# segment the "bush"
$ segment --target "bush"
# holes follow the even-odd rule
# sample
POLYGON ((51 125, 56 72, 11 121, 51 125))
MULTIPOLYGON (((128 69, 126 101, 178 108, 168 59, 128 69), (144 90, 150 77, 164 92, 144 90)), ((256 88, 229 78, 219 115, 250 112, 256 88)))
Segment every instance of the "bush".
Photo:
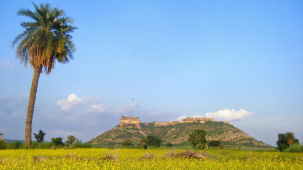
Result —
POLYGON ((303 152, 303 145, 297 144, 292 144, 294 145, 290 145, 289 148, 288 148, 283 151, 288 152, 303 152))
POLYGON ((166 145, 168 147, 172 147, 173 145, 173 144, 168 142, 166 145))
POLYGON ((60 137, 56 137, 58 138, 52 138, 52 144, 57 147, 58 146, 63 146, 62 138, 60 137))
POLYGON ((220 147, 218 148, 222 149, 224 148, 224 144, 220 141, 210 141, 208 144, 209 147, 220 147))
POLYGON ((121 146, 131 146, 132 144, 131 140, 129 139, 124 140, 121 144, 121 146))
POLYGON ((160 137, 156 136, 154 136, 148 135, 145 139, 145 137, 141 139, 140 144, 144 149, 147 149, 147 146, 153 146, 160 147, 161 143, 162 143, 162 139, 160 137))
POLYGON ((161 137, 155 136, 149 136, 151 135, 147 136, 146 141, 147 145, 150 146, 155 146, 160 147, 160 146, 162 142, 163 141, 159 138, 161 137))
POLYGON ((39 143, 37 142, 33 142, 31 148, 34 149, 45 149, 50 148, 54 145, 50 142, 43 142, 39 143))
POLYGON ((90 148, 93 146, 91 144, 87 143, 75 142, 77 143, 72 144, 71 147, 74 148, 90 148))
POLYGON ((299 140, 295 138, 294 134, 291 132, 287 132, 283 134, 278 134, 277 148, 281 151, 285 150, 285 149, 294 144, 299 144, 299 140))
POLYGON ((195 147, 199 149, 204 149, 207 145, 206 135, 206 131, 202 130, 203 129, 200 129, 196 130, 189 135, 189 142, 195 147))
POLYGON ((221 142, 219 141, 210 141, 208 145, 210 147, 218 147, 219 146, 221 142))
POLYGON ((7 144, 4 140, 0 140, 0 149, 6 149, 7 145, 7 144))
POLYGON ((68 136, 67 139, 66 143, 67 145, 71 145, 76 142, 77 138, 76 140, 76 137, 72 136, 68 136))
POLYGON ((41 130, 38 131, 40 132, 36 133, 38 134, 34 133, 34 137, 38 143, 40 143, 44 141, 44 136, 47 134, 41 130))
POLYGON ((15 142, 11 142, 7 143, 7 148, 10 149, 19 149, 23 147, 23 144, 19 141, 13 141, 15 142))

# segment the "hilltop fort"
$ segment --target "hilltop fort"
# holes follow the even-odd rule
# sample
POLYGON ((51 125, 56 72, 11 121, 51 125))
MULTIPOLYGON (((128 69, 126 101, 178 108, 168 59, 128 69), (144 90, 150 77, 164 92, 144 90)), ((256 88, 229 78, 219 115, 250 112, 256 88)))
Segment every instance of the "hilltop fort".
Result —
MULTIPOLYGON (((212 118, 204 118, 196 117, 198 118, 192 117, 187 117, 179 121, 175 121, 161 122, 154 121, 153 124, 153 125, 157 127, 160 126, 167 126, 179 124, 188 123, 195 123, 195 122, 203 124, 204 123, 208 121, 214 122, 213 121, 215 120, 212 118)), ((142 123, 139 118, 140 117, 132 118, 134 117, 129 117, 121 116, 120 121, 119 127, 130 126, 134 126, 138 128, 141 128, 140 124, 142 123)), ((230 123, 227 121, 223 121, 223 123, 228 124, 230 123)), ((149 123, 144 123, 147 124, 149 123)))
POLYGON ((134 117, 129 117, 121 116, 120 121, 120 127, 131 125, 133 125, 137 127, 137 128, 141 128, 140 127, 141 120, 140 122, 139 117, 133 118, 134 117))
POLYGON ((215 141, 221 141, 227 145, 241 146, 239 145, 248 146, 256 146, 265 147, 269 146, 262 142, 255 139, 246 133, 235 127, 228 122, 216 121, 212 118, 208 118, 188 117, 177 121, 157 122, 159 121, 149 122, 141 122, 139 117, 129 117, 121 116, 120 120, 120 124, 92 139, 90 143, 94 144, 105 145, 114 145, 123 143, 123 141, 127 140, 131 140, 135 144, 139 144, 142 139, 143 138, 149 135, 156 136, 160 137, 165 143, 189 145, 188 138, 190 133, 197 129, 202 129, 206 131, 206 139, 209 141, 217 140, 215 141))

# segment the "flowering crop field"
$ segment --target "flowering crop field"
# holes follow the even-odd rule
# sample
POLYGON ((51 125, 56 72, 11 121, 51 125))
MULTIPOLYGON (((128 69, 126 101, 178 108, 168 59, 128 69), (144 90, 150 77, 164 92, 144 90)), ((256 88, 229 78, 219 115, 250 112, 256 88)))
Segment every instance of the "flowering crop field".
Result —
POLYGON ((166 149, 149 149, 145 150, 141 149, 96 149, 52 149, 12 150, 0 150, 0 169, 83 169, 111 169, 115 170, 136 169, 154 169, 158 170, 163 169, 169 169, 173 170, 184 169, 188 170, 195 169, 226 169, 230 170, 235 169, 277 169, 298 170, 303 169, 303 153, 283 153, 277 152, 255 151, 221 150, 212 150, 194 151, 190 152, 201 156, 204 158, 190 158, 178 153, 186 153, 185 150, 177 149, 178 150, 166 149))

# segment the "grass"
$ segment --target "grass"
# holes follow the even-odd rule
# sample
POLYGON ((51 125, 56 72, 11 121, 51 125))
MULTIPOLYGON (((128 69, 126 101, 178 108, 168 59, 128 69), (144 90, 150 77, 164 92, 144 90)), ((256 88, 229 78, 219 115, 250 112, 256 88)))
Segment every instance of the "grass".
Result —
POLYGON ((188 151, 184 149, 116 149, 94 148, 88 148, 86 149, 31 149, 27 150, 23 149, 15 150, 0 150, 0 169, 139 169, 210 169, 297 169, 295 170, 303 169, 303 153, 293 153, 269 151, 249 151, 225 149, 221 150, 217 149, 204 150, 200 151, 188 151))

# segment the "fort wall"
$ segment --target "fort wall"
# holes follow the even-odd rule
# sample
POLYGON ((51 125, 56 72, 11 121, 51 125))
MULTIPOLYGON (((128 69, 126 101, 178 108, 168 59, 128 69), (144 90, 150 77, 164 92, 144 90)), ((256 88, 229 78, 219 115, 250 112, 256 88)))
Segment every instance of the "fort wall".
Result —
POLYGON ((133 125, 137 127, 137 128, 141 128, 140 127, 141 120, 140 122, 139 117, 133 118, 134 117, 129 117, 121 116, 120 121, 120 127, 126 126, 129 125, 133 125))
MULTIPOLYGON (((188 117, 186 118, 185 118, 180 121, 176 121, 160 122, 156 122, 158 121, 153 122, 154 126, 168 126, 177 124, 188 123, 195 123, 193 122, 201 123, 201 124, 206 122, 209 121, 214 121, 214 118, 196 118, 188 117)), ((137 128, 141 128, 140 124, 142 123, 139 119, 139 117, 133 118, 135 117, 129 117, 121 116, 120 121, 120 127, 131 125, 133 125, 137 127, 137 128)), ((229 124, 229 122, 227 121, 222 121, 224 122, 222 123, 229 124)), ((145 123, 143 124, 148 125, 148 123, 145 123)))

